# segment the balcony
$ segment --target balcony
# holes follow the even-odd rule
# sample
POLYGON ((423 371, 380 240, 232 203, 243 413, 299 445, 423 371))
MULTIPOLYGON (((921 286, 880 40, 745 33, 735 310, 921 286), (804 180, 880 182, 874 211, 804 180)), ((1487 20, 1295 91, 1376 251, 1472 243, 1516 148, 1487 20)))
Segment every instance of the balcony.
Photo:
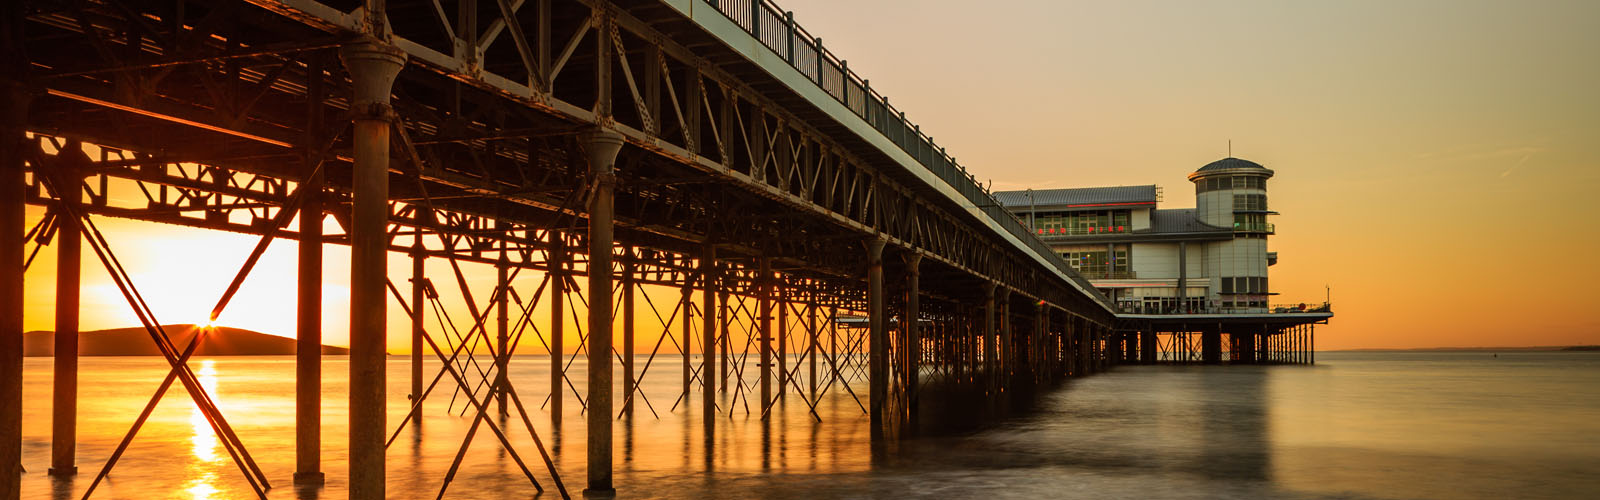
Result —
POLYGON ((1274 224, 1269 222, 1249 223, 1235 222, 1233 225, 1233 232, 1261 233, 1268 234, 1275 234, 1275 229, 1274 224))

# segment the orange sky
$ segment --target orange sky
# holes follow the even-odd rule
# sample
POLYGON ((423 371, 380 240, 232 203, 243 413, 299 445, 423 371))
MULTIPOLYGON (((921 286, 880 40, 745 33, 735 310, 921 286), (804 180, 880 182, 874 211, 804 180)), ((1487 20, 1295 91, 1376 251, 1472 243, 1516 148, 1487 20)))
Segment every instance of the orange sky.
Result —
MULTIPOLYGON (((784 0, 799 22, 839 54, 973 172, 999 189, 1159 183, 1168 208, 1193 206, 1193 189, 1184 176, 1228 150, 1278 171, 1268 188, 1278 232, 1268 245, 1281 256, 1270 275, 1282 302, 1317 301, 1331 285, 1337 315, 1332 325, 1318 328, 1318 348, 1600 344, 1600 321, 1591 314, 1600 228, 1590 196, 1600 187, 1600 72, 1600 2, 1347 1, 1113 2, 1018 1, 999 7, 950 0, 892 1, 784 0)), ((106 220, 103 229, 164 323, 201 322, 254 243, 256 237, 106 220)), ((285 335, 293 334, 294 242, 276 242, 221 323, 285 335)), ((138 324, 86 248, 83 328, 92 329, 138 324)), ((346 342, 348 248, 327 246, 325 330, 329 344, 346 342)), ((27 274, 26 329, 52 328, 53 256, 47 249, 27 274)), ((406 323, 398 307, 391 305, 391 352, 405 351, 406 323)), ((492 285, 492 270, 468 265, 481 303, 492 285)), ((444 292, 459 322, 467 316, 453 285, 444 292)), ((440 286, 451 282, 443 259, 428 270, 440 286)), ((397 285, 410 270, 403 257, 393 256, 397 285)), ((652 341, 658 324, 651 315, 638 320, 652 341)), ((529 296, 540 275, 528 272, 519 282, 529 296)), ((43 211, 30 206, 30 225, 43 211)))

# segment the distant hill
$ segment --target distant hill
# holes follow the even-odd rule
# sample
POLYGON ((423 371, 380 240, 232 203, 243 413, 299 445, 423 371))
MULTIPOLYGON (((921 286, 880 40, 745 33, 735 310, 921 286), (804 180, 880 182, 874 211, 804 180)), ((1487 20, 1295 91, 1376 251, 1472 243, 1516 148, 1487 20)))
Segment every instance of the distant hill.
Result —
MULTIPOLYGON (((217 327, 208 333, 195 352, 195 356, 273 355, 295 355, 295 339, 231 327, 217 327)), ((157 356, 162 355, 144 327, 133 327, 81 332, 79 339, 79 353, 83 356, 157 356)), ((54 331, 32 331, 24 334, 24 356, 52 356, 54 351, 54 331)), ((177 324, 162 327, 179 350, 183 349, 196 331, 195 325, 177 324)), ((321 353, 325 355, 348 355, 348 348, 323 345, 321 353)))

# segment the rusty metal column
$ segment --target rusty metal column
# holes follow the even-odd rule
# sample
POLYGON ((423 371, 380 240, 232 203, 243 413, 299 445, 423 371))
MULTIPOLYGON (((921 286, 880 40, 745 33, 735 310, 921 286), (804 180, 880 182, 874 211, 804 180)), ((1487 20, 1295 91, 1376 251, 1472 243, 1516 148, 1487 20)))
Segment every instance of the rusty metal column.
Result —
POLYGON ((1142 361, 1139 356, 1140 352, 1138 342, 1137 332, 1130 331, 1123 334, 1124 361, 1132 364, 1136 361, 1142 361))
POLYGON ((869 376, 870 440, 875 445, 882 443, 885 437, 885 406, 888 402, 888 343, 886 323, 886 309, 884 289, 884 268, 883 253, 886 242, 880 237, 865 242, 868 261, 867 281, 868 285, 867 298, 869 333, 869 376))
POLYGON ((551 229, 547 231, 548 237, 547 247, 548 272, 551 276, 549 289, 550 323, 550 399, 552 430, 559 438, 560 434, 563 408, 564 354, 563 350, 564 338, 564 320, 567 268, 566 242, 560 230, 551 229))
POLYGON ((1001 290, 999 307, 1000 315, 999 360, 1000 366, 1000 383, 1003 391, 1012 383, 1012 373, 1015 367, 1016 357, 1013 335, 1013 320, 1010 307, 1011 291, 1008 287, 1001 290))
POLYGON ((1206 364, 1216 364, 1221 362, 1221 335, 1220 326, 1213 330, 1205 330, 1201 332, 1201 338, 1202 362, 1206 364))
MULTIPOLYGON (((509 414, 507 389, 506 382, 508 378, 507 371, 509 364, 508 348, 510 343, 509 306, 510 285, 509 280, 509 266, 506 240, 500 240, 500 254, 495 264, 497 288, 493 297, 496 311, 496 324, 497 330, 495 351, 497 355, 494 364, 496 372, 495 384, 500 388, 491 392, 498 404, 500 415, 504 416, 509 414)), ((501 229, 500 224, 496 223, 497 229, 501 229)))
MULTIPOLYGON (((323 255, 322 239, 323 201, 322 192, 323 176, 319 173, 306 179, 300 188, 305 192, 299 217, 297 320, 296 347, 296 466, 293 478, 295 484, 323 484, 324 476, 320 469, 321 427, 321 375, 323 255)), ((307 158, 308 168, 313 168, 315 159, 307 158)))
POLYGON ((422 241, 422 225, 432 222, 432 213, 421 207, 416 207, 418 215, 417 232, 413 241, 412 253, 411 302, 412 306, 411 325, 411 345, 410 368, 411 396, 415 408, 411 416, 413 426, 419 430, 422 423, 422 412, 423 372, 425 323, 426 319, 423 303, 427 300, 426 291, 425 263, 426 259, 425 247, 422 241))
POLYGON ((992 392, 995 388, 997 378, 996 347, 994 338, 996 333, 996 283, 990 282, 985 285, 984 315, 983 330, 978 338, 982 345, 982 360, 986 389, 992 392))
POLYGON ((693 290, 692 273, 684 272, 679 308, 681 312, 680 323, 680 338, 682 391, 683 404, 688 408, 693 375, 693 368, 691 361, 693 306, 692 298, 693 290))
POLYGON ((905 374, 906 386, 905 390, 909 427, 914 429, 917 422, 917 414, 914 402, 918 400, 917 395, 919 380, 920 361, 922 353, 920 333, 920 262, 922 255, 910 252, 905 258, 907 276, 905 306, 905 317, 902 322, 906 340, 907 365, 905 374))
POLYGON ((584 135, 583 139, 594 184, 589 212, 588 243, 589 260, 588 269, 588 403, 587 416, 588 486, 584 492, 605 494, 614 493, 612 477, 613 406, 612 381, 613 330, 612 289, 614 246, 614 191, 616 183, 615 160, 624 143, 621 134, 606 129, 597 129, 584 135))
POLYGON ((777 291, 776 295, 777 299, 775 305, 778 311, 777 334, 777 376, 778 380, 776 393, 779 399, 785 398, 786 388, 789 383, 787 367, 787 357, 788 333, 789 327, 787 291, 780 285, 776 285, 777 291))
MULTIPOLYGON (((48 470, 48 475, 69 476, 76 473, 75 456, 77 412, 81 251, 81 223, 64 208, 57 212, 57 252, 55 322, 53 361, 53 386, 51 466, 48 470)), ((61 178, 67 180, 73 191, 58 193, 62 205, 76 205, 80 202, 79 177, 75 162, 57 161, 61 178)), ((74 155, 81 158, 82 149, 76 149, 74 155)), ((67 152, 63 151, 59 160, 66 160, 67 152)))
POLYGON ((717 286, 715 257, 716 253, 715 246, 708 241, 704 245, 700 264, 703 287, 702 302, 703 319, 702 330, 702 357, 701 376, 703 391, 703 411, 705 438, 709 443, 712 439, 715 424, 716 402, 715 394, 717 383, 715 375, 716 361, 718 315, 717 310, 717 286))
POLYGON ((817 326, 817 307, 814 289, 807 305, 807 318, 808 344, 807 353, 809 376, 809 385, 810 399, 814 403, 818 397, 817 362, 819 343, 819 332, 817 326))
POLYGON ((634 297, 636 285, 634 277, 635 267, 635 250, 630 246, 624 246, 624 259, 621 266, 621 284, 623 352, 622 356, 623 374, 624 410, 629 418, 633 417, 636 386, 634 366, 635 343, 634 304, 634 297))
POLYGON ((772 294, 773 290, 770 257, 758 257, 758 270, 756 278, 757 308, 758 313, 757 326, 759 357, 758 369, 761 403, 761 408, 765 408, 772 400, 772 370, 773 364, 772 353, 772 294))
MULTIPOLYGON (((25 232, 25 188, 24 165, 28 108, 32 94, 23 82, 9 79, 2 82, 5 102, 0 130, 0 498, 20 498, 22 403, 23 323, 25 232)), ((2 56, 6 60, 10 78, 20 77, 27 64, 20 49, 20 26, 25 18, 20 2, 10 2, 0 23, 9 23, 2 56)))
POLYGON ((349 421, 350 498, 383 498, 385 494, 384 442, 386 425, 385 370, 387 245, 389 142, 392 111, 389 104, 393 82, 406 61, 404 53, 392 46, 370 39, 341 48, 341 55, 351 76, 354 93, 352 104, 354 149, 351 243, 351 266, 349 421))
POLYGON ((1141 351, 1140 358, 1140 363, 1148 365, 1157 363, 1157 338, 1155 333, 1151 326, 1147 324, 1144 329, 1140 332, 1140 347, 1141 351))

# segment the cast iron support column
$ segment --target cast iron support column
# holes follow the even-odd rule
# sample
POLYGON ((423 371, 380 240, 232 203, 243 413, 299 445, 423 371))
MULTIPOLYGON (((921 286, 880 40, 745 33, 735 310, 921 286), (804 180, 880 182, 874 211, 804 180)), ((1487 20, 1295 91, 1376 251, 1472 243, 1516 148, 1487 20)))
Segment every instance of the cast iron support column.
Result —
POLYGON ((635 351, 634 296, 636 285, 634 277, 635 267, 635 250, 630 246, 624 246, 624 259, 621 264, 621 285, 623 344, 623 352, 622 357, 623 373, 624 411, 629 419, 633 417, 636 386, 634 359, 635 351))
POLYGON ((774 281, 776 288, 776 299, 775 303, 778 313, 776 333, 777 349, 776 355, 777 363, 777 380, 776 397, 783 400, 787 391, 785 389, 788 384, 787 361, 787 334, 789 326, 787 292, 781 285, 774 281))
POLYGON ((684 271, 679 308, 681 312, 680 323, 680 342, 682 358, 681 363, 682 392, 685 408, 688 408, 693 375, 693 368, 691 360, 693 307, 693 274, 684 271))
POLYGON ((1122 335, 1125 353, 1124 355, 1125 361, 1131 364, 1144 361, 1140 357, 1140 351, 1138 341, 1139 337, 1136 331, 1127 331, 1122 335))
MULTIPOLYGON (((13 80, 0 81, 6 102, 0 127, 0 499, 20 498, 21 464, 23 330, 25 231, 25 189, 24 162, 28 108, 32 95, 25 83, 13 80)), ((7 77, 18 78, 27 67, 21 48, 20 26, 24 23, 24 10, 20 2, 11 2, 4 9, 0 23, 7 23, 2 57, 6 60, 7 77)))
POLYGON ((759 356, 758 375, 760 388, 761 408, 765 408, 772 400, 772 368, 773 364, 772 353, 772 284, 770 258, 761 256, 758 260, 758 270, 755 280, 758 312, 757 327, 759 356))
POLYGON ((593 179, 592 204, 589 211, 588 245, 589 257, 588 274, 588 394, 587 424, 588 436, 588 486, 585 493, 614 494, 612 480, 612 429, 613 415, 612 380, 613 330, 612 287, 614 244, 614 191, 616 183, 615 160, 623 144, 623 137, 614 131, 599 129, 586 134, 583 139, 593 179))
POLYGON ((563 412, 564 370, 564 326, 566 283, 568 277, 566 241, 560 230, 548 229, 548 272, 551 276, 549 286, 550 332, 550 402, 552 425, 552 431, 559 440, 563 412))
POLYGON ((992 395, 995 391, 998 378, 997 374, 998 368, 996 358, 996 342, 994 338, 996 334, 996 283, 990 282, 985 284, 983 329, 978 339, 982 344, 983 366, 986 390, 992 395))
POLYGON ((715 262, 716 248, 708 240, 704 245, 700 263, 703 288, 702 301, 703 322, 702 327, 702 361, 700 375, 702 383, 704 429, 705 441, 711 442, 715 425, 716 411, 716 395, 717 381, 715 375, 716 361, 718 316, 717 309, 717 271, 715 262))
POLYGON ((999 359, 998 357, 1001 391, 1008 390, 1013 380, 1013 373, 1016 361, 1016 355, 1013 334, 1013 319, 1011 315, 1011 288, 1002 288, 1000 295, 1000 303, 998 307, 1000 315, 999 359))
POLYGON ((906 387, 904 392, 907 404, 908 429, 916 429, 917 415, 915 402, 918 401, 918 377, 922 353, 921 344, 920 319, 920 262, 922 255, 915 253, 908 253, 904 259, 907 273, 905 312, 902 324, 905 334, 906 344, 905 349, 907 358, 905 372, 906 387))
POLYGON ((874 447, 883 443, 886 435, 885 407, 888 403, 888 352, 889 344, 887 336, 883 251, 886 242, 881 238, 875 238, 865 242, 868 261, 868 293, 867 298, 869 333, 869 376, 870 440, 874 447))
POLYGON ((1202 330, 1201 335, 1202 362, 1206 364, 1216 364, 1221 362, 1221 336, 1220 329, 1202 330))
POLYGON ((807 320, 808 342, 807 353, 809 377, 809 390, 811 402, 815 402, 818 394, 817 363, 819 340, 819 334, 817 320, 817 306, 815 302, 816 298, 813 292, 807 305, 807 320))
POLYGON ((723 392, 727 392, 729 387, 728 378, 730 372, 728 362, 730 358, 730 325, 732 321, 732 310, 728 307, 729 293, 722 286, 721 276, 719 274, 718 279, 719 322, 720 330, 717 335, 720 352, 718 358, 720 387, 723 392))
POLYGON ((1155 333, 1151 325, 1147 325, 1139 332, 1140 338, 1139 345, 1141 350, 1140 357, 1140 363, 1148 365, 1157 363, 1157 347, 1158 341, 1155 333))
MULTIPOLYGON (((306 179, 300 188, 305 192, 299 217, 298 274, 296 353, 296 467, 293 479, 296 484, 322 485, 325 476, 320 469, 321 372, 323 256, 322 240, 323 200, 322 194, 323 176, 319 173, 306 179)), ((308 168, 313 168, 315 159, 308 159, 308 168)))
MULTIPOLYGON (((499 244, 500 254, 495 265, 497 285, 493 298, 496 311, 496 340, 495 351, 497 355, 494 363, 496 375, 495 385, 500 388, 492 392, 498 405, 500 415, 505 416, 509 414, 507 385, 509 360, 508 350, 510 342, 509 305, 510 286, 509 279, 509 265, 507 243, 503 239, 499 244)), ((497 229, 502 229, 500 224, 496 223, 497 229)))
MULTIPOLYGON (((350 498, 385 498, 385 370, 388 180, 392 110, 389 105, 392 86, 405 61, 405 54, 394 47, 372 39, 342 47, 341 53, 352 80, 354 94, 350 109, 354 117, 353 136, 354 152, 351 242, 351 258, 349 424, 350 498)), ((373 18, 380 18, 383 13, 373 13, 373 18)))
POLYGON ((81 222, 69 215, 65 205, 76 205, 81 201, 80 178, 77 168, 84 153, 76 141, 68 143, 72 151, 63 150, 58 157, 59 178, 65 180, 73 191, 58 193, 63 208, 58 210, 56 242, 58 255, 56 281, 55 326, 53 360, 54 379, 53 386, 51 467, 47 470, 49 475, 68 476, 76 474, 75 447, 77 412, 80 277, 81 265, 81 222))
MULTIPOLYGON (((422 242, 422 230, 420 226, 427 221, 431 222, 432 216, 430 211, 423 220, 420 216, 417 232, 413 241, 412 255, 411 300, 411 351, 410 368, 411 396, 415 410, 410 416, 413 426, 422 426, 423 362, 424 358, 425 308, 423 304, 427 300, 426 293, 425 263, 426 259, 425 248, 422 242)), ((421 207, 417 207, 419 215, 427 210, 421 207)))

